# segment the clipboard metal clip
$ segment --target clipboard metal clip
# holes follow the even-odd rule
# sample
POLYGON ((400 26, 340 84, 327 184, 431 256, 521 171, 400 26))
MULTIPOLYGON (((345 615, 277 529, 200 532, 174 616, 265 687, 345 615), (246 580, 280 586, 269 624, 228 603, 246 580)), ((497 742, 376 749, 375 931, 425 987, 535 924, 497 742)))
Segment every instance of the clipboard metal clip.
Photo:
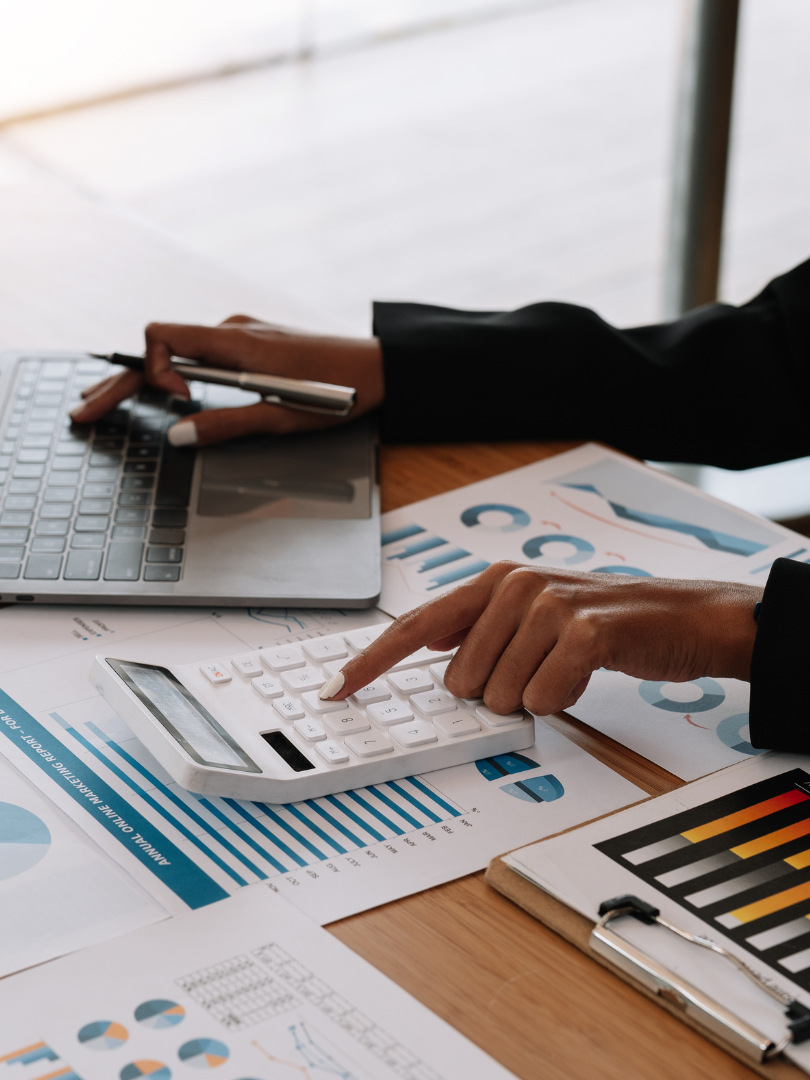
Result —
POLYGON ((694 1023, 758 1063, 764 1062, 778 1055, 791 1043, 800 1043, 810 1038, 810 1009, 766 980, 729 951, 708 938, 690 933, 672 925, 662 918, 658 909, 635 896, 628 894, 603 902, 599 908, 600 919, 591 933, 590 946, 595 952, 655 994, 679 1009, 694 1023), (609 927, 609 923, 623 916, 631 916, 646 924, 656 923, 691 943, 720 955, 730 962, 750 980, 784 1008, 787 1021, 787 1034, 776 1044, 722 1005, 640 950, 609 927))

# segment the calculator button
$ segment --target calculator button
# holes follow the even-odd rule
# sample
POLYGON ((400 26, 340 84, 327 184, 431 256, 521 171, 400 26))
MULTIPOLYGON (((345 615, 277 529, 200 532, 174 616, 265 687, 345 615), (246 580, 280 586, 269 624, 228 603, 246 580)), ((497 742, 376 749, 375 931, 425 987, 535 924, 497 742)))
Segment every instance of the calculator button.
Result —
POLYGON ((384 623, 350 632, 344 635, 344 641, 356 652, 361 652, 375 641, 387 627, 389 623, 384 623))
POLYGON ((466 714, 443 714, 433 718, 433 723, 438 730, 450 737, 455 737, 480 731, 480 726, 473 718, 466 714))
POLYGON ((302 703, 312 712, 319 713, 323 713, 345 709, 348 707, 348 702, 344 700, 321 700, 318 696, 317 691, 310 691, 302 694, 302 703))
POLYGON ((270 671, 279 672, 305 666, 305 659, 298 649, 282 649, 273 650, 261 650, 259 655, 261 661, 270 671))
POLYGON ((297 720, 305 717, 305 712, 296 701, 288 697, 273 700, 273 707, 280 715, 289 720, 297 720))
POLYGON ((326 739, 326 733, 321 725, 309 719, 297 719, 293 725, 295 730, 308 742, 317 742, 326 739))
POLYGON ((439 663, 435 663, 429 666, 428 670, 431 676, 438 682, 444 685, 444 676, 450 661, 448 660, 439 663))
POLYGON ((497 714, 482 704, 475 708, 475 715, 489 727, 499 727, 515 723, 524 719, 526 714, 520 710, 504 715, 497 714))
POLYGON ((432 725, 425 721, 415 720, 415 722, 396 725, 389 729, 390 734, 401 746, 408 748, 427 744, 438 741, 438 737, 432 725))
POLYGON ((254 690, 262 697, 266 699, 271 699, 283 696, 284 690, 278 681, 266 675, 263 675, 252 680, 251 684, 254 690))
POLYGON ((313 639, 303 643, 302 647, 305 654, 313 661, 319 663, 346 658, 348 654, 347 650, 342 643, 334 639, 330 640, 313 639))
POLYGON ((338 660, 328 661, 323 663, 322 667, 327 676, 331 678, 341 670, 346 662, 343 658, 338 660))
POLYGON ((430 717, 443 713, 454 711, 458 708, 457 701, 447 691, 435 690, 411 696, 411 703, 423 716, 430 717))
POLYGON ((363 706, 382 701, 386 701, 390 699, 392 695, 385 683, 381 682, 373 682, 354 693, 351 697, 352 701, 358 705, 363 706))
POLYGON ((389 670, 398 671, 410 668, 423 666, 432 661, 435 662, 452 659, 453 652, 438 653, 425 647, 406 657, 396 664, 389 670))
POLYGON ((366 731, 370 729, 369 721, 361 714, 346 716, 339 714, 324 715, 323 721, 325 725, 333 734, 341 736, 366 731))
POLYGON ((263 668, 255 657, 250 655, 232 658, 231 663, 234 669, 238 674, 251 679, 264 673, 263 668))
POLYGON ((231 676, 225 672, 224 668, 215 662, 208 662, 200 665, 200 671, 214 684, 226 683, 231 681, 231 676))
POLYGON ((434 687, 433 679, 424 671, 410 669, 400 672, 394 672, 387 678, 390 685, 398 692, 406 696, 425 691, 431 691, 434 687))
POLYGON ((407 704, 397 701, 392 701, 388 703, 384 702, 369 705, 367 711, 369 716, 379 724, 386 727, 396 723, 400 723, 414 718, 414 714, 407 704))
POLYGON ((297 692, 304 690, 311 690, 320 688, 325 684, 326 680, 322 673, 317 669, 309 666, 299 668, 281 673, 281 680, 288 689, 297 692))
POLYGON ((341 744, 330 740, 316 743, 315 748, 316 752, 326 761, 331 764, 348 762, 350 759, 349 755, 341 744))
POLYGON ((348 736, 345 741, 346 745, 359 757, 364 758, 372 757, 392 752, 394 748, 390 740, 384 735, 371 732, 367 734, 360 734, 348 736))

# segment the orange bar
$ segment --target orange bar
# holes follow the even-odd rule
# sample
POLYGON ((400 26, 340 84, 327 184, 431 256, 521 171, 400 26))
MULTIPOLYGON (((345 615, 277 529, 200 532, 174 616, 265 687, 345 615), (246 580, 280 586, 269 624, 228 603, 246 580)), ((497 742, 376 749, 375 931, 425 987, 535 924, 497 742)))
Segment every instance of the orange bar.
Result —
MULTIPOLYGON (((810 849, 798 853, 784 860, 787 863, 795 869, 802 869, 810 865, 810 849)), ((810 918, 810 914, 806 917, 810 918)))
POLYGON ((694 843, 716 836, 745 824, 755 821, 786 808, 809 799, 809 795, 796 788, 767 800, 682 833, 683 837, 694 843))
POLYGON ((12 1052, 4 1056, 0 1057, 0 1064, 14 1058, 27 1054, 34 1050, 44 1048, 46 1044, 43 1040, 39 1042, 12 1052))
POLYGON ((69 1065, 54 1072, 49 1073, 36 1079, 39 1080, 57 1080, 57 1078, 73 1072, 72 1068, 69 1065))
POLYGON ((731 849, 733 853, 744 859, 772 849, 781 845, 810 833, 810 817, 784 828, 764 835, 746 843, 737 846, 731 849))
POLYGON ((750 922, 788 907, 803 900, 810 899, 810 882, 806 882, 792 888, 763 899, 728 913, 743 924, 750 922))

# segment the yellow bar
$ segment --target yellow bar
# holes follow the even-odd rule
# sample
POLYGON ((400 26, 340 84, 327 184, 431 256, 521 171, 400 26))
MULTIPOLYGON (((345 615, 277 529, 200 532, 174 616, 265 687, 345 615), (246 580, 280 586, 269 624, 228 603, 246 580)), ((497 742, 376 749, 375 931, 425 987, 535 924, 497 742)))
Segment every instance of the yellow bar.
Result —
MULTIPOLYGON (((810 849, 798 853, 784 860, 787 863, 795 869, 802 869, 810 865, 810 849)), ((806 917, 810 918, 810 914, 806 917)))
POLYGON ((810 882, 806 882, 792 888, 773 895, 728 913, 741 923, 747 923, 784 909, 803 900, 810 899, 810 882))
POLYGON ((755 821, 793 805, 808 800, 810 796, 797 788, 767 800, 682 833, 683 837, 694 843, 716 836, 745 824, 755 821))
POLYGON ((810 834, 810 817, 793 824, 732 848, 732 852, 741 858, 745 859, 780 846, 793 840, 810 834))

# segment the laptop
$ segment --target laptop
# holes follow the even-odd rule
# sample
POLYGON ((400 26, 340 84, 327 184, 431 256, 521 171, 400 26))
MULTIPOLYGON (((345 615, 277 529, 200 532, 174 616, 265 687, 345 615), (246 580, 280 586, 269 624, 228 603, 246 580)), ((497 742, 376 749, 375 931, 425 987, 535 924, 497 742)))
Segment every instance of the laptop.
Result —
POLYGON ((320 432, 284 437, 254 436, 209 449, 173 448, 166 439, 167 428, 179 417, 201 409, 250 403, 255 397, 238 390, 192 382, 190 403, 148 388, 92 425, 73 425, 68 414, 78 401, 81 389, 121 369, 83 354, 27 351, 0 355, 0 602, 333 607, 362 608, 375 604, 380 592, 380 530, 375 427, 368 418, 320 432))

